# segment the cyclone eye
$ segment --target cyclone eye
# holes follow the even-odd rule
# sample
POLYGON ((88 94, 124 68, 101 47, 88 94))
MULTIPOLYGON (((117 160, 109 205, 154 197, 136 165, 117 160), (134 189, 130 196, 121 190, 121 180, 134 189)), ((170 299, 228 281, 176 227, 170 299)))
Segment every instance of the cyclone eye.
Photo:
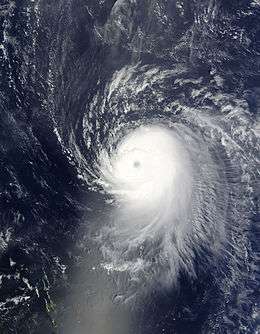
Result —
POLYGON ((140 161, 136 161, 138 160, 134 161, 133 166, 135 168, 139 168, 141 165, 140 161))

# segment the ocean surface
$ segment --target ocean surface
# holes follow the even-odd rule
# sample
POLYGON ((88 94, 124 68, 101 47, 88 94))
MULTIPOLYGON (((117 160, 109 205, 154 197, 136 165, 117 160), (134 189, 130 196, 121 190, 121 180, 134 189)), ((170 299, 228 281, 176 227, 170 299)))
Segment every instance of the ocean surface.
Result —
POLYGON ((260 254, 259 216, 260 78, 260 0, 0 0, 0 334, 256 334, 260 332, 259 304, 260 254), (127 201, 120 205, 122 190, 129 195, 129 174, 125 173, 125 165, 116 165, 122 142, 135 147, 133 158, 135 170, 142 165, 138 159, 144 159, 147 168, 141 178, 149 177, 153 188, 142 188, 137 197, 126 197, 127 201), (163 160, 168 154, 177 165, 178 179, 153 158, 154 149, 163 160), (158 133, 165 137, 165 148, 161 156, 160 145, 151 141, 158 133), (170 132, 174 134, 177 155, 172 154, 170 132), (143 128, 153 135, 140 144, 143 128), (144 153, 142 143, 150 149, 144 153))

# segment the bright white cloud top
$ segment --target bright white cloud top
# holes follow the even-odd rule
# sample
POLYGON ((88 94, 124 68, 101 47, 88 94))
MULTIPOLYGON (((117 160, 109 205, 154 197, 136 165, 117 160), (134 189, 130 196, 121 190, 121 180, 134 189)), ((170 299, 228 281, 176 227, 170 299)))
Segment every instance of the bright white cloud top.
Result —
POLYGON ((167 285, 177 281, 180 270, 184 271, 189 275, 195 276, 193 260, 196 252, 200 252, 202 248, 207 248, 207 256, 220 251, 221 245, 225 237, 225 179, 221 175, 222 170, 216 170, 216 163, 212 158, 207 144, 196 137, 188 128, 181 124, 164 125, 146 124, 130 130, 121 140, 112 152, 102 151, 99 162, 100 174, 100 180, 107 193, 111 195, 115 203, 110 222, 102 231, 102 237, 109 239, 109 243, 104 243, 101 247, 108 262, 104 265, 111 270, 127 271, 136 279, 145 273, 150 275, 151 281, 155 280, 167 285))

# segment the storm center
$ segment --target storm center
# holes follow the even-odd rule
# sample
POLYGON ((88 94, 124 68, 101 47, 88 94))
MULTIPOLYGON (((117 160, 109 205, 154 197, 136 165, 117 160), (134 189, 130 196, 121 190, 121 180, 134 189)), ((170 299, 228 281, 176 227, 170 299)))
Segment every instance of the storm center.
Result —
POLYGON ((134 161, 133 165, 135 168, 139 168, 141 164, 140 163, 139 161, 134 161))

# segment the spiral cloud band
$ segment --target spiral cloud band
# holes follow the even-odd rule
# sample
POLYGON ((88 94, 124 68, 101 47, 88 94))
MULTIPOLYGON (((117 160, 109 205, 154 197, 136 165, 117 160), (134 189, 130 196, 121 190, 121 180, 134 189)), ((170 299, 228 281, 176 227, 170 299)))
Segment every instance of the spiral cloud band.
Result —
POLYGON ((218 252, 225 236, 224 227, 224 221, 225 209, 216 209, 215 202, 220 199, 223 204, 220 194, 225 186, 225 180, 221 178, 211 157, 207 146, 198 145, 197 139, 188 128, 180 124, 175 124, 171 126, 148 124, 133 129, 125 136, 111 155, 103 151, 101 155, 100 166, 101 179, 106 190, 114 197, 116 204, 111 226, 106 231, 110 236, 111 244, 103 247, 105 254, 112 260, 112 269, 129 271, 131 275, 138 276, 144 272, 152 273, 150 281, 154 279, 162 281, 167 285, 176 281, 180 270, 184 270, 190 275, 195 275, 193 266, 194 250, 210 245, 210 251, 218 252), (200 202, 203 197, 203 207, 200 202))
POLYGON ((244 101, 237 96, 224 94, 218 80, 212 77, 209 82, 196 75, 192 76, 184 67, 177 67, 171 70, 155 66, 137 64, 124 67, 114 73, 108 82, 97 91, 83 120, 84 139, 91 160, 79 153, 78 158, 84 178, 106 203, 94 225, 92 239, 100 257, 99 268, 104 274, 114 278, 117 292, 127 301, 153 291, 169 291, 175 286, 174 291, 182 291, 184 279, 191 284, 200 281, 210 273, 219 293, 225 295, 243 280, 247 280, 247 260, 245 251, 248 247, 247 239, 252 193, 258 145, 244 101))
MULTIPOLYGON (((211 309, 212 323, 219 323, 218 315, 229 314, 228 319, 232 319, 234 307, 229 304, 229 297, 236 294, 251 295, 250 278, 254 269, 250 262, 249 255, 250 246, 249 242, 250 214, 253 204, 253 184, 257 174, 257 153, 259 146, 247 104, 237 95, 223 92, 223 81, 211 74, 206 78, 200 77, 198 73, 192 73, 183 66, 176 66, 170 69, 153 65, 132 64, 115 71, 95 94, 82 120, 85 155, 81 153, 77 142, 71 136, 71 144, 81 167, 80 173, 97 195, 95 201, 102 204, 88 231, 88 244, 95 243, 93 275, 103 276, 111 285, 111 300, 123 307, 148 305, 147 315, 151 313, 149 307, 157 297, 167 305, 167 299, 176 314, 189 305, 191 317, 213 305, 219 305, 219 312, 211 309), (194 295, 194 305, 190 297, 194 295)), ((238 310, 242 318, 245 312, 238 310)))

